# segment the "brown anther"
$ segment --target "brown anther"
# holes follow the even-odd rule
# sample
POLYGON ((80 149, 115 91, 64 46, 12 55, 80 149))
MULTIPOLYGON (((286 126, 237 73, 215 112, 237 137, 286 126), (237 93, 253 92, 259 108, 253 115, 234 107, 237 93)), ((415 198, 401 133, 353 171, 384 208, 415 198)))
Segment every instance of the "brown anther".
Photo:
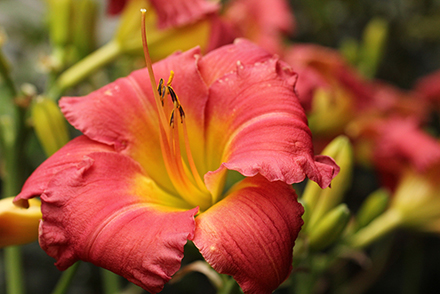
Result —
POLYGON ((171 113, 170 118, 170 125, 173 129, 174 127, 174 109, 171 113))
POLYGON ((170 94, 173 104, 176 104, 177 103, 176 107, 180 106, 180 103, 172 87, 171 86, 167 86, 169 94, 170 94))

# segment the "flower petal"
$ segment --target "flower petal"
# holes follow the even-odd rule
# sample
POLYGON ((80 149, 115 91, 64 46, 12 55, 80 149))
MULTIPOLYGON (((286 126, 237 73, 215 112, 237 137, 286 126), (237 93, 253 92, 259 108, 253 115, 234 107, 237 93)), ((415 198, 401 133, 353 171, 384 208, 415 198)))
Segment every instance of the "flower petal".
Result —
POLYGON ((246 39, 236 39, 233 44, 222 47, 205 55, 198 63, 199 69, 205 83, 209 86, 218 79, 229 73, 233 72, 236 68, 238 62, 243 65, 253 64, 265 61, 273 56, 269 53, 246 39))
POLYGON ((397 118, 393 118, 382 122, 377 126, 378 136, 375 142, 373 158, 376 168, 382 173, 381 177, 386 181, 389 186, 393 187, 395 183, 407 166, 413 167, 419 172, 424 172, 431 168, 440 162, 440 144, 432 137, 422 131, 415 120, 408 118, 403 119, 397 118))
MULTIPOLYGON (((270 181, 280 180, 290 184, 302 181, 306 176, 316 182, 322 187, 329 186, 331 179, 338 173, 338 167, 330 158, 314 157, 311 135, 304 112, 294 92, 295 74, 276 59, 271 59, 266 62, 247 66, 238 66, 236 71, 220 79, 210 87, 210 96, 206 109, 207 126, 206 130, 208 170, 215 171, 220 164, 222 165, 215 173, 219 173, 224 168, 235 170, 246 176, 253 176, 260 173, 270 181)), ((210 177, 215 175, 211 172, 204 176, 207 183, 211 182, 210 177)))
POLYGON ((183 1, 179 0, 169 0, 165 1, 157 0, 149 0, 154 7, 158 15, 158 24, 159 28, 164 29, 171 27, 176 27, 186 25, 194 22, 210 14, 217 12, 219 9, 219 4, 213 1, 199 0, 187 0, 183 1))
POLYGON ((19 208, 12 203, 13 197, 9 197, 0 200, 0 248, 7 246, 25 244, 37 240, 38 234, 38 223, 41 218, 40 201, 36 199, 32 199, 30 202, 30 207, 27 209, 19 208))
MULTIPOLYGON (((133 158, 141 164, 151 178, 160 185, 172 190, 172 184, 167 176, 167 172, 164 164, 159 142, 159 128, 156 103, 154 99, 146 68, 134 72, 126 78, 122 78, 84 97, 72 97, 62 98, 60 105, 63 112, 70 123, 90 138, 99 142, 114 146, 115 150, 133 158)), ((196 130, 195 125, 203 125, 204 106, 207 99, 207 89, 196 68, 196 55, 200 52, 198 48, 179 54, 175 54, 160 62, 154 64, 154 70, 158 82, 160 77, 167 81, 171 69, 176 72, 173 82, 173 87, 180 99, 186 114, 189 129, 196 130)), ((190 134, 194 138, 193 143, 199 142, 203 146, 203 134, 200 130, 198 134, 190 134)), ((202 146, 197 148, 203 150, 202 146)))
POLYGON ((78 260, 88 261, 117 273, 152 293, 157 293, 179 268, 183 253, 183 248, 188 239, 192 239, 194 232, 194 215, 198 212, 197 208, 190 210, 173 209, 151 203, 151 199, 156 199, 169 196, 143 174, 141 167, 129 157, 115 153, 106 153, 100 152, 90 154, 80 163, 58 173, 49 184, 45 192, 41 195, 43 218, 40 227, 40 245, 49 255, 57 259, 56 265, 59 269, 64 270, 78 260))
POLYGON ((102 152, 114 152, 112 148, 106 145, 95 142, 83 135, 72 140, 54 154, 39 166, 27 180, 24 185, 21 192, 14 200, 15 205, 27 208, 29 206, 28 199, 41 195, 47 187, 48 183, 53 177, 57 173, 71 166, 76 164, 82 160, 83 156, 93 152, 101 151, 102 152))
POLYGON ((241 36, 248 38, 267 50, 272 53, 279 53, 284 42, 283 36, 293 32, 295 27, 295 22, 293 14, 289 9, 289 3, 285 0, 274 0, 270 1, 262 0, 236 0, 228 2, 225 9, 225 18, 232 23, 241 36))
POLYGON ((245 293, 272 293, 288 276, 291 270, 292 256, 292 249, 298 233, 303 223, 301 216, 304 208, 298 203, 295 192, 290 185, 280 182, 269 182, 260 175, 240 182, 226 198, 219 202, 196 218, 196 229, 193 242, 199 249, 206 260, 217 272, 233 276, 245 293))

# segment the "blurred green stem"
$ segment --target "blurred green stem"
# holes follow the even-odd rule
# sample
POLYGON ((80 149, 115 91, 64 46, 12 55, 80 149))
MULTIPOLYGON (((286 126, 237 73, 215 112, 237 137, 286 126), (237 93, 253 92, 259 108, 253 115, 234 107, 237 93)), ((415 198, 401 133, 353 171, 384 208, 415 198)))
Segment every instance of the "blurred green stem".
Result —
MULTIPOLYGON (((2 51, 0 49, 0 73, 2 80, 8 91, 8 100, 2 100, 6 103, 10 103, 15 111, 10 117, 5 117, 0 119, 0 144, 2 160, 4 163, 4 175, 2 185, 2 197, 10 197, 18 194, 24 181, 24 169, 22 163, 25 132, 24 125, 24 112, 15 102, 17 94, 16 88, 10 76, 7 63, 2 51)), ((16 246, 12 246, 4 249, 5 259, 5 268, 6 288, 8 294, 20 294, 25 293, 21 262, 21 257, 20 248, 16 246)))
POLYGON ((10 93, 11 97, 15 97, 17 93, 13 82, 9 74, 8 66, 5 58, 1 50, 0 52, 0 73, 1 77, 7 88, 10 93))
POLYGON ((55 82, 53 86, 49 89, 48 96, 55 100, 57 100, 63 93, 67 89, 74 86, 89 76, 98 69, 112 61, 122 53, 121 47, 117 41, 112 40, 77 63, 62 73, 55 82))
POLYGON ((119 293, 121 288, 120 281, 120 276, 108 270, 101 268, 101 270, 103 282, 104 293, 107 294, 115 294, 119 293))
POLYGON ((4 248, 5 260, 5 272, 7 292, 9 294, 18 294, 25 293, 24 284, 23 282, 21 254, 19 246, 12 246, 4 248))
POLYGON ((223 288, 219 290, 217 294, 237 294, 241 293, 240 288, 236 281, 231 277, 226 281, 225 280, 224 286, 223 288))
POLYGON ((65 271, 64 271, 55 288, 52 293, 53 294, 62 294, 66 293, 67 289, 68 289, 75 274, 76 273, 79 266, 80 262, 77 262, 74 264, 69 268, 65 271))

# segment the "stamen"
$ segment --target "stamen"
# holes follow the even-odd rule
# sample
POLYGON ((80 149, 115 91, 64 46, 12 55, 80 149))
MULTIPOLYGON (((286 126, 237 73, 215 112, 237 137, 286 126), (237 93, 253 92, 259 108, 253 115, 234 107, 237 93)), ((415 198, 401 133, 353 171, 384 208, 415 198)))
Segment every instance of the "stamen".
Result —
POLYGON ((201 210, 207 209, 211 204, 211 196, 203 182, 197 170, 191 153, 185 121, 185 113, 181 105, 178 97, 171 85, 175 72, 171 71, 167 84, 165 86, 163 78, 159 80, 159 85, 156 85, 151 59, 149 55, 148 46, 146 38, 145 17, 146 10, 141 8, 142 16, 142 37, 144 53, 147 67, 159 118, 159 126, 160 144, 163 158, 167 172, 172 183, 183 199, 192 205, 199 206, 201 210), (165 113, 165 109, 168 109, 166 104, 165 97, 169 94, 173 104, 173 108, 170 115, 169 124, 167 122, 165 113), (183 135, 186 154, 187 162, 183 159, 180 144, 180 135, 183 135), (180 124, 175 124, 176 115, 180 116, 180 124))
POLYGON ((162 106, 163 108, 164 104, 164 98, 166 93, 166 89, 164 85, 163 86, 164 80, 161 78, 159 82, 159 84, 157 88, 157 90, 159 94, 162 106))

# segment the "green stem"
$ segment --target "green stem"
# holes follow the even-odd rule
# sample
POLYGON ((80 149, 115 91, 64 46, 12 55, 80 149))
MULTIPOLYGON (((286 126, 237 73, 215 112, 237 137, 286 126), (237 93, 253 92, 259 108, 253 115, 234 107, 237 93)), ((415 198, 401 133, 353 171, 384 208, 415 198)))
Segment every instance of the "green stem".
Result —
POLYGON ((241 293, 240 288, 236 281, 232 278, 229 278, 225 283, 223 288, 219 290, 217 294, 237 294, 241 293))
POLYGON ((402 220, 399 212, 391 208, 374 220, 368 225, 353 235, 347 240, 349 245, 355 248, 364 248, 393 230, 400 225, 402 220))
POLYGON ((101 268, 101 270, 103 282, 104 293, 107 294, 115 294, 119 293, 121 288, 120 283, 120 276, 108 270, 101 268))
MULTIPOLYGON (((2 160, 4 163, 4 170, 2 193, 2 198, 13 196, 18 194, 24 181, 24 170, 22 164, 25 132, 24 125, 24 111, 14 103, 17 93, 15 86, 9 75, 9 71, 6 60, 2 52, 0 50, 0 74, 8 92, 9 100, 4 101, 11 104, 13 113, 9 116, 5 116, 0 119, 0 148, 2 151, 2 160)), ((18 246, 11 246, 4 249, 5 259, 5 270, 6 288, 8 294, 20 294, 25 293, 20 249, 18 246)))
POLYGON ((0 51, 0 74, 7 88, 10 93, 11 97, 15 97, 17 93, 16 89, 12 80, 9 74, 9 71, 7 63, 2 51, 0 51))
POLYGON ((62 294, 66 293, 67 289, 68 289, 79 266, 80 262, 77 262, 74 264, 64 272, 63 273, 56 286, 52 293, 53 294, 62 294))
POLYGON ((122 53, 121 47, 116 41, 112 40, 77 63, 62 73, 57 80, 52 88, 48 91, 48 96, 54 99, 58 99, 63 93, 67 89, 74 86, 89 76, 98 69, 102 67, 112 61, 122 53))
POLYGON ((8 294, 18 294, 25 293, 23 278, 22 272, 21 259, 21 254, 19 246, 12 246, 4 248, 5 260, 5 266, 6 286, 8 294))

